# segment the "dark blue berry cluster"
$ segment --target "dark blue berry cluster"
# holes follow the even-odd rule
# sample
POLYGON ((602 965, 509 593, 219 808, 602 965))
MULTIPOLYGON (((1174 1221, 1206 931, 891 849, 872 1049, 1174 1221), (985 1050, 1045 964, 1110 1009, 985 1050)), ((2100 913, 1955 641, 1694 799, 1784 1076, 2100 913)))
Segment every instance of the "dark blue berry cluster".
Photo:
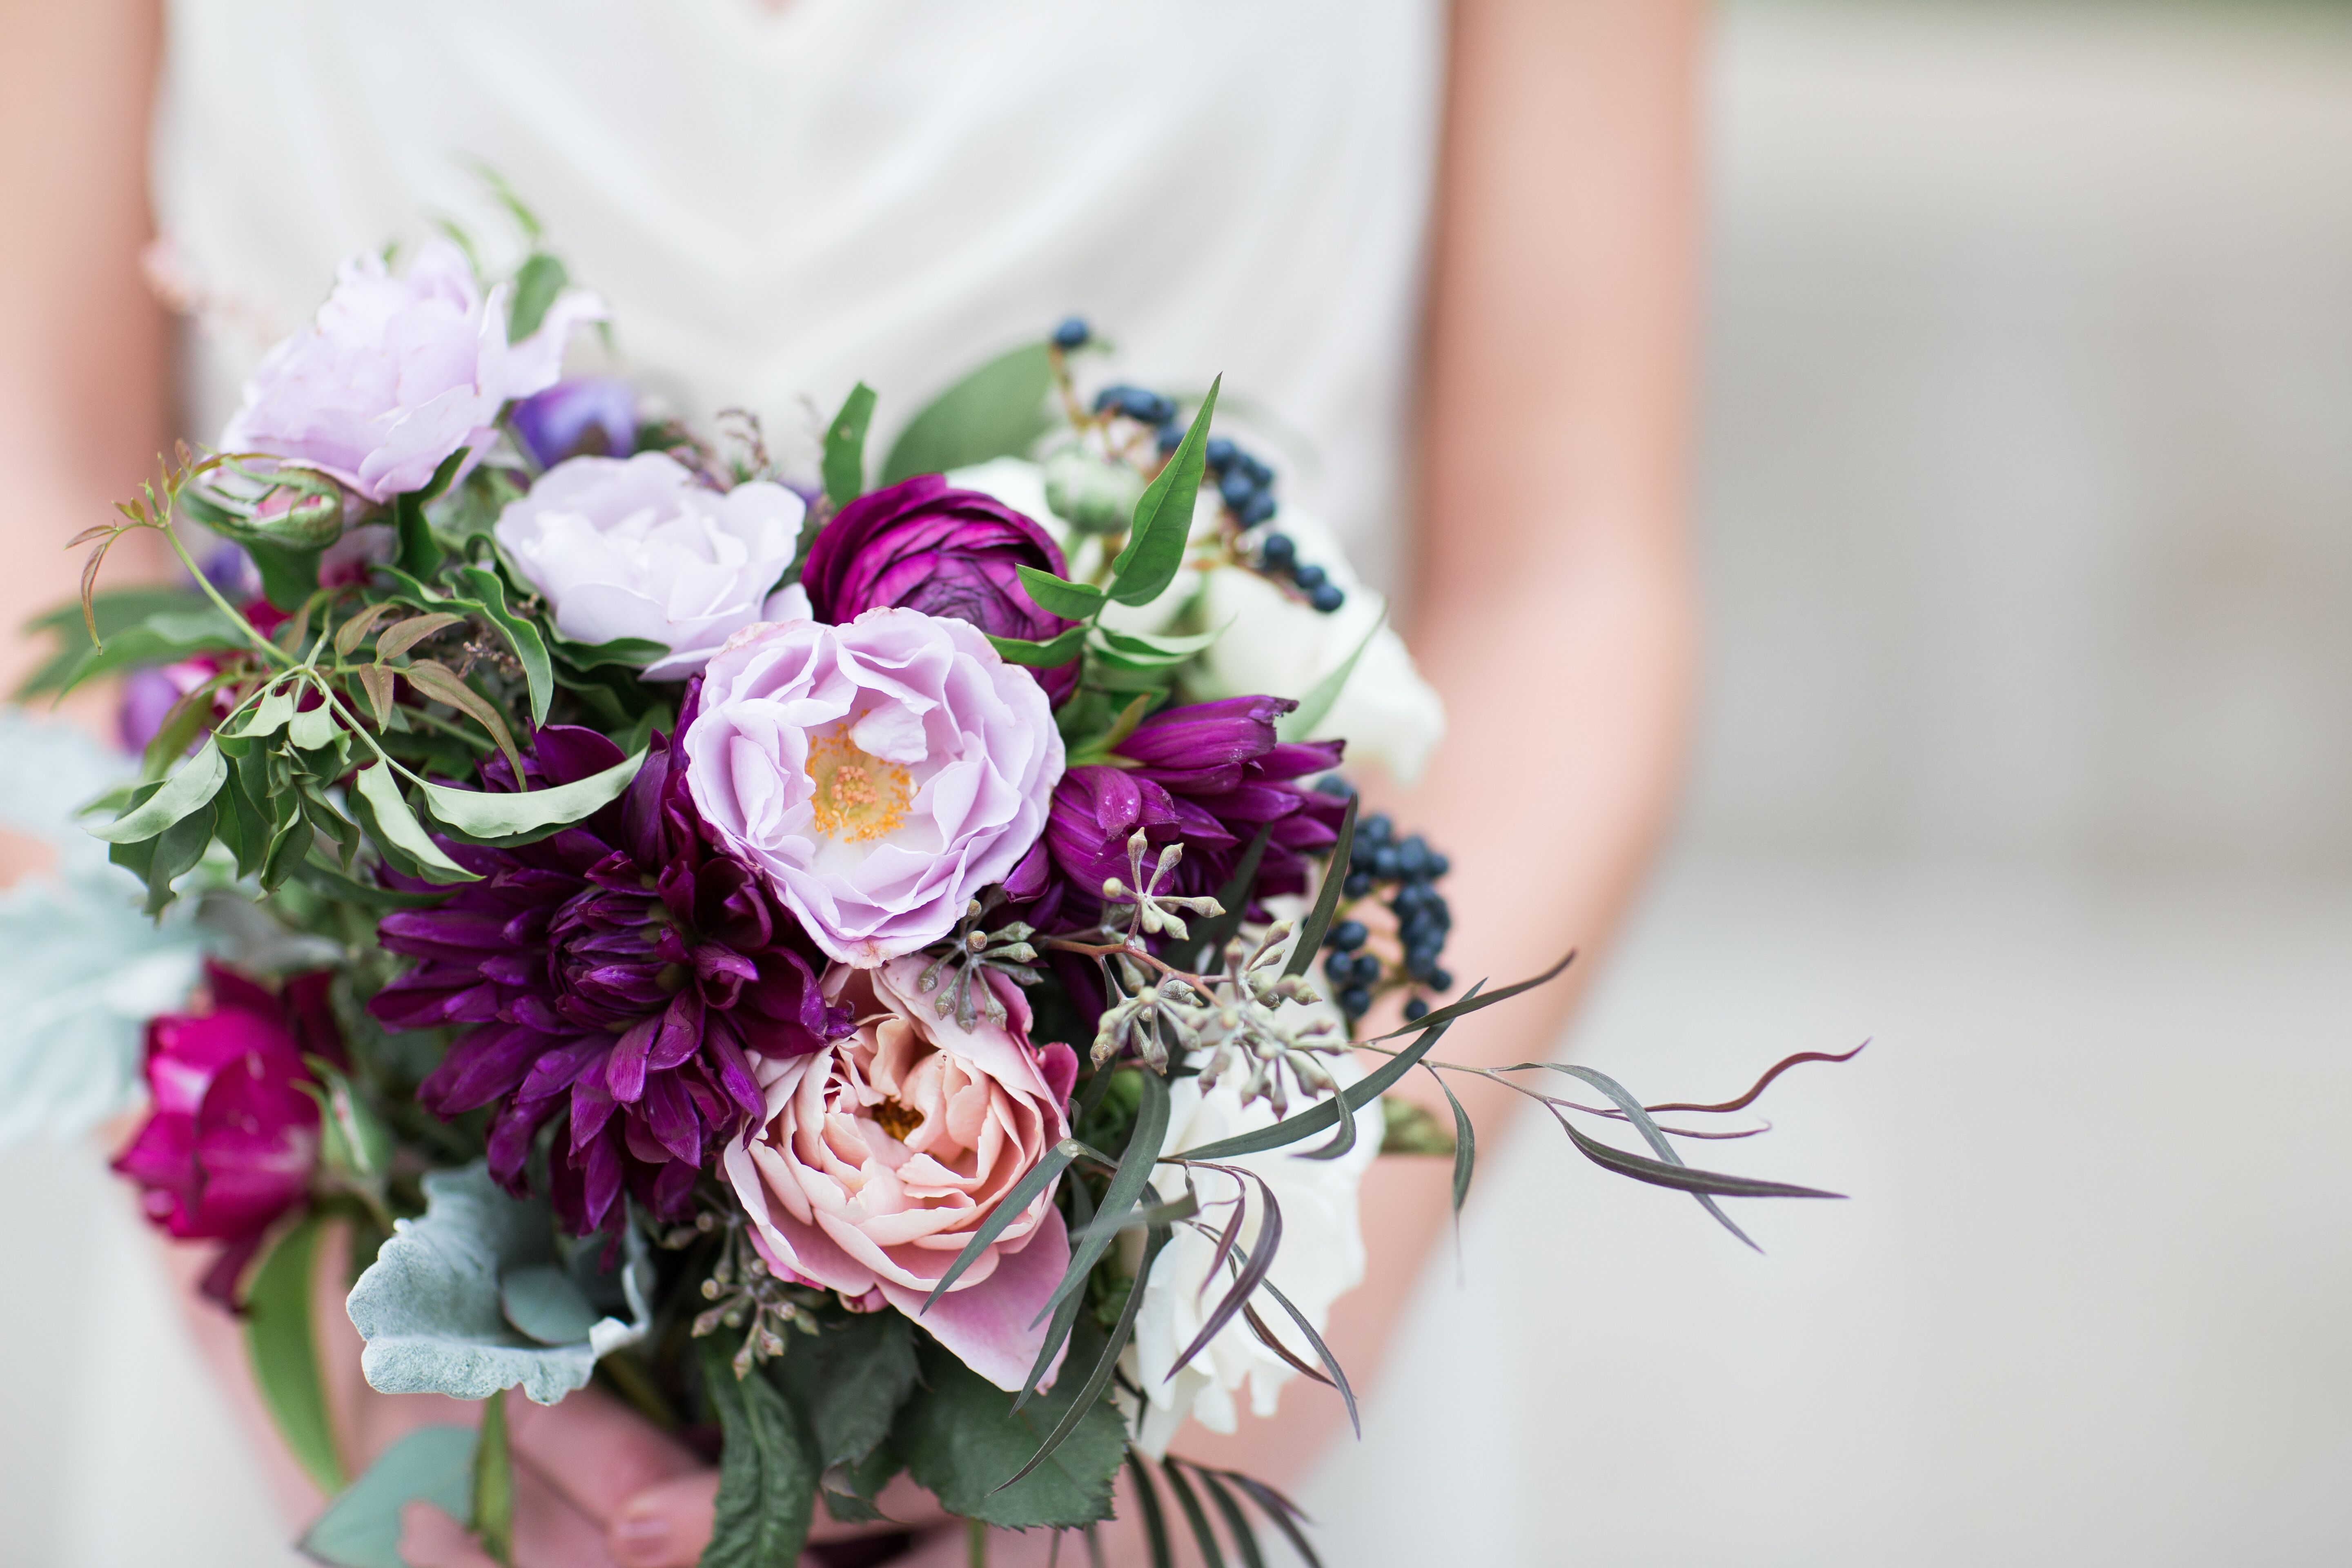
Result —
MULTIPOLYGON (((1450 908, 1433 885, 1448 872, 1451 864, 1418 834, 1398 841, 1389 816, 1376 813, 1359 822, 1342 892, 1350 902, 1381 894, 1395 919, 1399 956, 1388 963, 1367 948, 1372 932, 1354 918, 1335 921, 1326 937, 1325 972, 1334 987, 1337 1005, 1352 1019, 1370 1010, 1375 988, 1384 984, 1439 993, 1451 989, 1454 977, 1439 964, 1451 924, 1450 908)), ((1410 1021, 1431 1011, 1425 995, 1416 994, 1407 1000, 1403 1013, 1410 1021)))
POLYGON ((1083 348, 1092 338, 1090 324, 1083 317, 1072 316, 1066 319, 1057 325, 1051 335, 1051 341, 1055 347, 1066 353, 1083 348))
POLYGON ((1182 428, 1176 425, 1177 406, 1173 400, 1161 394, 1126 384, 1117 384, 1101 389, 1095 399, 1094 411, 1097 416, 1118 415, 1160 429, 1163 436, 1168 429, 1174 429, 1179 443, 1183 433, 1182 428))
POLYGON ((1268 576, 1289 579, 1315 610, 1328 614, 1339 610, 1345 603, 1345 592, 1335 583, 1331 582, 1323 567, 1297 562, 1295 542, 1287 535, 1277 531, 1266 533, 1260 542, 1260 570, 1268 576))

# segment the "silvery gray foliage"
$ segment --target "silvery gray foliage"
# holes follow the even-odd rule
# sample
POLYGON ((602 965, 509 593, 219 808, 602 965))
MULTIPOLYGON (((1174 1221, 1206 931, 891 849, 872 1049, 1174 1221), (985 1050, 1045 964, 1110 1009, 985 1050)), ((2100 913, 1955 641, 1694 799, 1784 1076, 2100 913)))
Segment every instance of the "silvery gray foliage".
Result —
POLYGON ((648 1332, 653 1270, 644 1240, 633 1226, 625 1230, 625 1265, 615 1277, 596 1271, 601 1238, 568 1249, 559 1244, 553 1215, 543 1202, 517 1200, 499 1189, 478 1162, 463 1169, 429 1173, 423 1180, 428 1211, 422 1219, 402 1221, 351 1292, 346 1310, 366 1342, 362 1368, 371 1386, 386 1393, 430 1392, 478 1400, 518 1384, 536 1403, 551 1405, 588 1382, 597 1359, 648 1332))
POLYGON ((0 1014, 9 1024, 0 1034, 0 1150, 37 1137, 72 1139, 136 1100, 144 1021, 182 1005, 195 981, 203 943, 187 920, 168 917, 160 924, 141 915, 138 879, 106 860, 106 847, 84 833, 73 819, 82 805, 131 774, 131 765, 68 722, 42 722, 13 708, 0 711, 0 823, 55 847, 55 878, 28 879, 0 895, 0 1014))

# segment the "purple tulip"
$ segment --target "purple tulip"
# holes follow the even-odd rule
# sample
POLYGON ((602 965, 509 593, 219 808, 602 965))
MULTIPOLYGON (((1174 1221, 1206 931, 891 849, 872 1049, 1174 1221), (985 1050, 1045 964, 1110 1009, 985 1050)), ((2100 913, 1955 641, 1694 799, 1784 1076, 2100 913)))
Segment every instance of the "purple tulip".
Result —
MULTIPOLYGON (((765 1109, 748 1051, 776 1058, 809 1053, 849 1031, 847 1014, 825 1005, 803 934, 750 870, 707 846, 686 783, 684 756, 659 736, 623 800, 538 843, 509 850, 447 844, 447 853, 485 879, 457 887, 441 905, 385 915, 378 932, 383 947, 422 961, 376 994, 369 1011, 393 1030, 473 1025, 419 1089, 419 1100, 442 1117, 495 1105, 488 1137, 489 1171, 510 1191, 524 1194, 535 1135, 550 1120, 564 1117, 549 1164, 549 1197, 570 1231, 585 1236, 614 1223, 624 1184, 661 1217, 688 1218, 690 1188, 718 1140, 741 1133, 765 1109)), ((592 730, 551 725, 541 730, 528 774, 551 785, 573 781, 620 763, 620 751, 592 730)), ((504 790, 514 784, 503 759, 484 764, 485 783, 504 790)))
MULTIPOLYGON (((1036 606, 1021 584, 1016 571, 1023 564, 1060 576, 1066 568, 1061 551, 1039 524, 984 493, 950 488, 940 476, 926 474, 851 501, 825 525, 814 541, 801 578, 816 620, 841 625, 877 606, 899 606, 969 622, 993 637, 1048 640, 1072 624, 1036 606)), ((1080 669, 1076 660, 1055 668, 1030 670, 1057 706, 1075 689, 1080 669)))
POLYGON ((577 456, 627 458, 634 452, 636 428, 636 400, 634 389, 625 381, 604 377, 564 380, 517 404, 509 416, 515 434, 543 470, 577 456))
POLYGON ((215 1239, 227 1244, 201 1286, 206 1295, 232 1306, 236 1281, 277 1219, 305 1200, 320 1142, 319 1106, 300 1086, 315 1081, 302 1060, 305 1052, 340 1058, 341 1048, 323 994, 329 975, 322 972, 295 978, 278 996, 223 968, 207 966, 212 1008, 203 1015, 158 1016, 147 1027, 145 1073, 154 1104, 150 1117, 112 1168, 141 1184, 142 1207, 151 1221, 180 1239, 215 1239))
POLYGON ((1106 878, 1130 879, 1127 840, 1140 826, 1155 847, 1181 840, 1186 853, 1161 890, 1188 896, 1213 895, 1223 885, 1259 829, 1272 827, 1255 886, 1257 897, 1302 892, 1308 887, 1309 853, 1334 844, 1345 801, 1301 786, 1298 781, 1338 765, 1343 742, 1281 743, 1274 721, 1297 705, 1286 699, 1253 695, 1171 709, 1151 717, 1112 750, 1121 763, 1070 768, 1055 790, 1044 838, 1004 883, 1032 923, 1050 931, 1082 929, 1098 919, 1106 878))

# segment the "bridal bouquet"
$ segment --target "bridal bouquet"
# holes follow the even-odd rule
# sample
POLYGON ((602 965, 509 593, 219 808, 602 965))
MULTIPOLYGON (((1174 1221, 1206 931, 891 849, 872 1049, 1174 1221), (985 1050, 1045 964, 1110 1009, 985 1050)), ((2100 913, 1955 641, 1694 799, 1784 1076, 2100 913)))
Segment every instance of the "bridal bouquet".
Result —
MULTIPOLYGON (((505 1556, 513 1522, 504 1393, 551 1404, 593 1381, 719 1460, 714 1564, 792 1563, 818 1508, 859 1521, 900 1471, 976 1524, 1083 1531, 1109 1516, 1121 1468, 1160 1561, 1179 1515, 1215 1563, 1220 1534, 1249 1563, 1268 1526, 1310 1552, 1296 1509, 1263 1481, 1167 1455, 1187 1418, 1223 1431, 1299 1377, 1355 1400, 1319 1330, 1361 1268, 1358 1182, 1381 1150, 1453 1153, 1456 1205, 1472 1177, 1475 1134, 1384 1095, 1465 1016, 1550 978, 1461 989, 1444 967, 1446 856, 1359 806, 1342 768, 1367 756, 1409 776, 1443 727, 1434 700, 1327 531, 1280 509, 1273 470, 1216 430, 1217 384, 1192 398, 1080 381, 1097 346, 1078 321, 985 364, 914 417, 877 465, 866 450, 877 395, 857 386, 793 472, 744 415, 704 431, 654 415, 625 382, 561 379, 569 340, 606 312, 544 252, 490 287, 463 248, 436 240, 398 269, 373 256, 347 262, 315 322, 264 359, 215 456, 186 451, 88 543, 83 600, 42 622, 60 643, 34 693, 120 674, 144 763, 83 818, 205 961, 199 983, 143 1020, 148 1117, 117 1163, 160 1227, 219 1248, 204 1289, 245 1319, 257 1378, 292 1451, 334 1500, 302 1544, 327 1563, 396 1563, 399 1508, 425 1498, 505 1556), (328 1229, 350 1238, 349 1310, 373 1387, 484 1401, 479 1425, 418 1430, 352 1480, 327 1414, 310 1304, 328 1229), (96 591, 108 545, 134 529, 160 531, 187 569, 184 586, 96 591)), ((1699 1197, 1810 1194, 1687 1168, 1641 1102, 1596 1070, 1549 1064, 1602 1099, 1593 1107, 1528 1089, 1604 1168, 1699 1197), (1653 1152, 1625 1153, 1570 1123, 1570 1110, 1631 1123, 1653 1152)))

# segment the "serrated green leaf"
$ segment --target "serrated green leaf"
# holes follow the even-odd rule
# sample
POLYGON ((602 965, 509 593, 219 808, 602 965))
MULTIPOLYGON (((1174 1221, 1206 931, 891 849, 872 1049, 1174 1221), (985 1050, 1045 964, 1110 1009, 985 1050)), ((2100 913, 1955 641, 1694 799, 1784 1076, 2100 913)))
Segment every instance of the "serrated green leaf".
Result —
POLYGON ((821 1466, 861 1463, 887 1437, 898 1410, 912 1392, 919 1374, 912 1330, 907 1319, 896 1312, 860 1314, 821 1333, 813 1346, 813 1391, 808 1409, 821 1466))
POLYGON ((706 1394, 723 1432, 719 1485, 714 1505, 713 1533, 699 1561, 701 1568, 794 1568, 813 1520, 819 1474, 803 1419, 770 1379, 757 1373, 739 1380, 732 1370, 730 1346, 717 1335, 698 1342, 706 1394))
POLYGON ((828 427, 824 441, 822 470, 825 492, 835 510, 845 507, 865 492, 865 446, 877 402, 876 392, 861 382, 855 385, 828 427))
POLYGON ((299 1545, 305 1554, 333 1568, 408 1568, 399 1551, 403 1510, 418 1500, 430 1504, 463 1525, 470 1525, 476 1432, 459 1426, 431 1426, 415 1429, 386 1450, 361 1479, 338 1497, 303 1535, 299 1545))
POLYGON ((583 819, 623 795, 643 764, 646 754, 642 749, 611 768, 570 784, 521 793, 475 791, 431 784, 421 785, 430 816, 460 836, 483 842, 516 843, 583 819))
POLYGON ((1221 374, 1211 387, 1181 445, 1137 503, 1128 543, 1113 563, 1110 597, 1124 605, 1139 605, 1154 601, 1172 583, 1181 566, 1205 467, 1205 447, 1222 383, 1221 374))
POLYGON ((323 1493, 331 1496, 342 1490, 348 1479, 336 1443, 319 1363, 312 1323, 313 1276, 318 1222, 306 1217, 276 1243, 256 1274, 245 1300, 245 1336, 255 1383, 288 1450, 323 1493))
POLYGON ((916 415, 894 444, 884 462, 881 483, 887 486, 919 474, 944 472, 1008 456, 1024 455, 1053 423, 1045 404, 1054 381, 1047 344, 1041 342, 1018 347, 994 358, 948 388, 916 415))
POLYGON ((226 778, 227 765, 215 739, 208 735, 202 749, 157 789, 113 822, 89 827, 91 836, 109 844, 131 844, 153 838, 211 802, 226 778))
POLYGON ((1087 584, 1072 582, 1022 563, 1016 567, 1022 585, 1034 604, 1043 611, 1072 620, 1083 621, 1090 619, 1108 599, 1102 589, 1087 584))
MULTIPOLYGON (((923 1384, 903 1407, 894 1426, 890 1447, 906 1458, 908 1472, 953 1514, 1005 1528, 1077 1527, 1106 1518, 1110 1511, 1112 1481, 1125 1449, 1125 1426, 1108 1400, 1097 1400, 1054 1455, 1015 1486, 995 1489, 1034 1452, 1046 1433, 1066 1415, 1076 1391, 1075 1379, 1065 1379, 1014 1415, 1011 1394, 990 1383, 926 1336, 917 1345, 923 1384)), ((1082 1325, 1070 1353, 1082 1365, 1099 1354, 1099 1335, 1082 1325)))

